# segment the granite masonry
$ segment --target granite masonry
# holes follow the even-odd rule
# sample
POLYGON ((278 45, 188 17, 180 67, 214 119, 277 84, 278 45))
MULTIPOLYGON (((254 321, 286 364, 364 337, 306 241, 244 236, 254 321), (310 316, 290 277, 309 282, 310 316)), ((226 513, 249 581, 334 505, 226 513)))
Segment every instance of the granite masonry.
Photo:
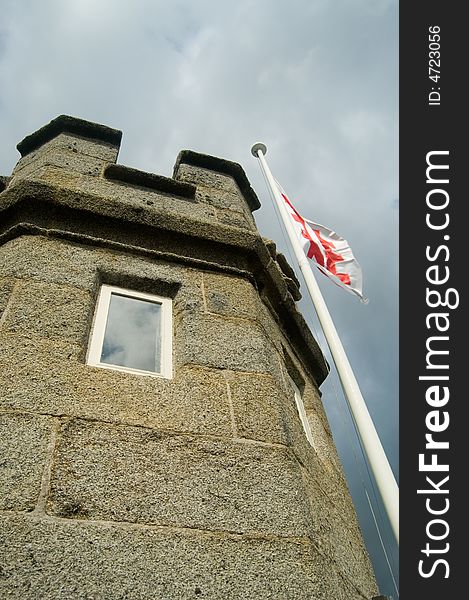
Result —
POLYGON ((178 155, 172 179, 116 165, 121 131, 62 115, 18 144, 21 157, 11 176, 0 178, 0 597, 16 599, 215 599, 370 600, 378 591, 318 390, 329 369, 296 304, 301 295, 294 273, 271 241, 261 238, 251 214, 260 204, 240 165, 187 150, 178 155), (97 300, 102 284, 172 299, 172 377, 160 377, 88 365, 87 355, 97 300), (301 394, 314 443, 308 443, 296 404, 293 381, 301 394))

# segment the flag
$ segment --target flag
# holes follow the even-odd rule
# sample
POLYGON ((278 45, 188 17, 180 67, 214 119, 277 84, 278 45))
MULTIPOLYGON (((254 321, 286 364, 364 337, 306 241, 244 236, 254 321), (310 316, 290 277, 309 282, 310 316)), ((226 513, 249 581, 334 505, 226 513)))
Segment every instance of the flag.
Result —
POLYGON ((364 297, 362 290, 362 273, 360 265, 355 258, 347 241, 335 232, 324 226, 303 218, 296 210, 280 185, 276 182, 282 197, 286 204, 288 213, 294 225, 294 229, 307 258, 316 265, 319 270, 340 287, 355 295, 364 303, 368 303, 368 299, 364 297))

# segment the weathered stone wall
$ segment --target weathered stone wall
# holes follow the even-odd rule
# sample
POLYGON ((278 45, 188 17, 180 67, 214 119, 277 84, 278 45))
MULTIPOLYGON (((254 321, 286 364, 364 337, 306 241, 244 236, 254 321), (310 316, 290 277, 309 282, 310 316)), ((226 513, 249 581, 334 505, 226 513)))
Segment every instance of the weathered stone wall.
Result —
MULTIPOLYGON (((106 178, 107 165, 116 159, 115 139, 80 129, 91 138, 83 140, 71 126, 33 149, 21 160, 0 200, 6 224, 0 249, 0 521, 0 597, 25 599, 52 598, 162 598, 364 600, 376 594, 375 582, 317 388, 324 368, 287 290, 293 285, 258 235, 249 209, 256 200, 235 168, 223 161, 198 167, 192 157, 176 166, 175 181, 122 169, 119 181, 106 178), (174 317, 173 345, 174 379, 142 376, 87 366, 86 353, 99 286, 104 283, 173 297, 174 317), (164 235, 149 248, 144 234, 125 244, 96 226, 100 210, 106 211, 117 202, 124 208, 117 216, 128 227, 156 227, 162 213, 191 221, 192 253, 181 239, 170 254, 164 235), (19 203, 46 204, 42 182, 54 193, 55 213, 39 222, 32 210, 16 218, 19 203), (288 377, 300 382, 315 446, 306 442, 288 377), (209 258, 201 248, 209 235, 226 240, 223 251, 209 258), (66 217, 65 208, 80 217, 66 217)), ((164 221, 164 228, 177 227, 176 221, 164 221)))

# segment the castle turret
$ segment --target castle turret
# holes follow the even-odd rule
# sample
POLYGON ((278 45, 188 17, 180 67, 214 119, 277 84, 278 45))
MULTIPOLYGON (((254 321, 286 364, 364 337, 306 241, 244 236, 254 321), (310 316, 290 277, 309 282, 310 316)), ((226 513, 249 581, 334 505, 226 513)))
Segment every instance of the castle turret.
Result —
POLYGON ((17 145, 22 157, 11 175, 0 180, 0 427, 1 537, 0 596, 21 599, 141 599, 158 598, 370 600, 378 592, 318 390, 329 370, 322 353, 295 304, 301 295, 294 273, 275 245, 259 235, 252 214, 260 204, 239 164, 189 151, 179 153, 172 179, 115 164, 122 135, 117 130, 62 115, 17 145))

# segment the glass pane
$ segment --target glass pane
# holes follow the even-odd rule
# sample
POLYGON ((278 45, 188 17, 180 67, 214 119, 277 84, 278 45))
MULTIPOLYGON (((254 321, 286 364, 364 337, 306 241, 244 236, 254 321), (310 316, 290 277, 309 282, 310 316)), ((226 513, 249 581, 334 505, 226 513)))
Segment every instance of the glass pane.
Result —
POLYGON ((161 369, 161 304, 111 293, 109 309, 101 357, 101 362, 105 363, 159 373, 161 369))

